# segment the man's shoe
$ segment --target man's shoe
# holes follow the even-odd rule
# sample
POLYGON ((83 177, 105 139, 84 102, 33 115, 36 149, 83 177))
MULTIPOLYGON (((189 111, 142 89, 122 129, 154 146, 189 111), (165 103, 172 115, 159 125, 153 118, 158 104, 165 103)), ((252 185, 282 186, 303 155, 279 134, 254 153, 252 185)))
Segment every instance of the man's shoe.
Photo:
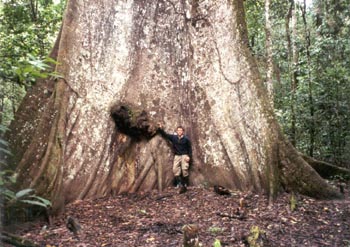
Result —
POLYGON ((183 186, 182 180, 180 176, 176 176, 174 179, 175 183, 175 187, 178 188, 183 186))
POLYGON ((181 194, 187 192, 187 187, 186 186, 182 186, 180 189, 179 194, 181 194))
POLYGON ((187 177, 183 177, 182 180, 184 186, 188 186, 189 184, 189 176, 185 176, 187 177))

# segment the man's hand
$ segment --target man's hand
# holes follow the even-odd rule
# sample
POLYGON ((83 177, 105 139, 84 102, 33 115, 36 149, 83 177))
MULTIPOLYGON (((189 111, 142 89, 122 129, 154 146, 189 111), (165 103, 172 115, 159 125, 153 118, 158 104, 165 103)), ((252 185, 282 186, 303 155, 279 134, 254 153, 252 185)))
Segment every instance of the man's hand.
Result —
POLYGON ((185 157, 185 162, 189 162, 190 161, 190 157, 188 156, 185 157))

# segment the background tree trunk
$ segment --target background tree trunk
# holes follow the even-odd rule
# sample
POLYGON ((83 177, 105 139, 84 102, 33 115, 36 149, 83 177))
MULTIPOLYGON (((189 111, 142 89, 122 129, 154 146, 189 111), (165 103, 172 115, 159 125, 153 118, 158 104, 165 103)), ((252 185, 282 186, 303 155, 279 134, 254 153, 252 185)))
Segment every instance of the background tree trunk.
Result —
POLYGON ((273 56, 272 35, 272 24, 270 18, 270 9, 271 1, 269 0, 265 0, 265 25, 266 43, 265 48, 266 46, 266 51, 267 65, 266 70, 267 68, 266 79, 266 84, 272 107, 274 106, 274 90, 273 81, 274 67, 273 56))
POLYGON ((3 115, 4 109, 4 95, 2 94, 0 94, 0 124, 2 124, 3 115))
POLYGON ((286 31, 288 47, 289 65, 290 82, 291 94, 291 115, 290 139, 293 146, 296 146, 297 141, 296 138, 296 97, 297 83, 298 85, 297 78, 297 73, 298 53, 295 40, 296 34, 296 17, 297 19, 296 13, 295 2, 294 0, 290 0, 290 6, 286 16, 286 31), (292 31, 290 31, 290 21, 291 25, 292 31))
POLYGON ((27 96, 12 126, 11 141, 17 150, 19 164, 17 170, 22 186, 31 186, 51 199, 56 210, 72 200, 103 196, 115 193, 140 191, 170 186, 172 178, 171 164, 172 156, 171 149, 159 135, 153 136, 157 121, 163 122, 169 132, 179 124, 183 125, 193 144, 193 161, 190 177, 191 183, 197 185, 202 183, 217 184, 234 189, 277 192, 283 188, 322 198, 339 197, 338 193, 323 180, 300 156, 282 135, 270 104, 266 89, 263 85, 254 60, 249 51, 246 25, 242 1, 213 1, 209 2, 187 1, 91 1, 68 1, 62 31, 56 48, 59 65, 55 69, 65 77, 56 82, 40 83, 27 96), (141 124, 151 135, 146 135, 138 129, 138 123, 122 126, 120 122, 115 123, 111 117, 111 110, 121 108, 128 109, 130 119, 141 116, 146 120, 146 125, 141 124), (131 135, 131 126, 140 136, 131 135), (55 84, 51 94, 46 87, 55 84))
POLYGON ((315 109, 313 95, 313 83, 311 73, 311 58, 310 49, 311 43, 310 32, 307 21, 306 14, 306 0, 304 0, 303 4, 301 8, 304 27, 305 37, 305 44, 307 60, 308 69, 307 70, 308 95, 309 105, 310 116, 309 131, 309 145, 308 156, 313 157, 315 141, 316 132, 315 113, 315 109))

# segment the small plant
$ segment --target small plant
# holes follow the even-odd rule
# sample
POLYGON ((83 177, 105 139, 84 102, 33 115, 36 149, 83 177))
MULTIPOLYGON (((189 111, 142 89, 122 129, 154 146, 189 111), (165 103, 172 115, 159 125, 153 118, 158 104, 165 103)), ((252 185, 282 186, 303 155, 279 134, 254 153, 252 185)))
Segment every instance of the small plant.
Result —
POLYGON ((222 246, 220 240, 219 239, 215 239, 213 246, 214 247, 221 247, 222 246))
POLYGON ((297 203, 297 199, 294 193, 292 193, 290 197, 290 208, 292 212, 296 210, 298 202, 297 203))
MULTIPOLYGON (((0 198, 3 198, 2 205, 6 214, 11 214, 11 211, 15 211, 18 209, 23 209, 27 206, 38 206, 44 209, 47 209, 52 206, 50 201, 35 194, 35 190, 31 188, 24 189, 16 192, 12 189, 16 182, 16 177, 13 171, 8 168, 6 161, 1 159, 0 162, 0 198)), ((7 128, 0 124, 0 152, 1 154, 12 155, 9 149, 8 144, 2 137, 6 129, 7 128)), ((0 156, 4 158, 4 155, 0 156)))
POLYGON ((223 228, 218 227, 214 226, 213 226, 209 228, 209 232, 212 234, 218 234, 223 232, 223 228))
POLYGON ((250 233, 247 239, 248 243, 249 243, 249 247, 260 247, 264 246, 264 241, 266 238, 266 233, 265 231, 260 229, 259 226, 252 226, 250 230, 250 233))
POLYGON ((3 139, 2 137, 5 132, 7 129, 6 127, 0 124, 0 158, 0 197, 4 199, 6 203, 6 200, 9 200, 15 197, 15 193, 7 187, 15 183, 15 178, 13 175, 12 177, 13 171, 9 170, 4 159, 5 155, 12 155, 8 147, 8 142, 3 139))
POLYGON ((11 207, 11 206, 19 203, 23 203, 31 205, 36 205, 44 208, 48 208, 51 207, 51 203, 50 201, 39 196, 35 195, 35 190, 30 188, 26 189, 24 189, 19 191, 13 195, 10 196, 8 201, 6 205, 7 207, 11 207))

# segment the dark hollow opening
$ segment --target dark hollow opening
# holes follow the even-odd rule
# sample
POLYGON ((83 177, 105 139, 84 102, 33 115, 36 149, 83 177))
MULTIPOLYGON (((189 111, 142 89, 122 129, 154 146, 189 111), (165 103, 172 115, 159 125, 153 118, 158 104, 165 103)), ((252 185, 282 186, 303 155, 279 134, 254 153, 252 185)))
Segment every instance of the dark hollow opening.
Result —
POLYGON ((154 136, 155 132, 151 126, 154 126, 150 122, 147 112, 145 110, 133 109, 130 107, 125 105, 113 106, 111 110, 111 115, 115 123, 118 130, 123 133, 133 138, 138 139, 146 138, 148 139, 154 136))

